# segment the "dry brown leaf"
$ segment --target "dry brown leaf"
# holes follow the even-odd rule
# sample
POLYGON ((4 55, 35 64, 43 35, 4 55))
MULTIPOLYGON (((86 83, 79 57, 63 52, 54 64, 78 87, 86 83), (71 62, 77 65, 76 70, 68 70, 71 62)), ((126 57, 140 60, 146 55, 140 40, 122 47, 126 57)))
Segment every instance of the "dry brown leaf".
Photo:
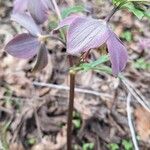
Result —
POLYGON ((56 143, 54 143, 49 140, 45 138, 42 139, 42 142, 34 146, 33 146, 31 150, 57 150, 64 149, 64 148, 66 144, 66 127, 64 127, 60 133, 59 132, 56 138, 56 143))
POLYGON ((136 107, 135 113, 136 121, 136 125, 138 132, 138 133, 140 136, 141 140, 145 141, 146 142, 150 141, 150 112, 149 112, 143 108, 142 107, 138 107, 137 109, 136 107))
POLYGON ((23 144, 13 143, 11 145, 10 143, 9 150, 25 150, 22 145, 23 144))

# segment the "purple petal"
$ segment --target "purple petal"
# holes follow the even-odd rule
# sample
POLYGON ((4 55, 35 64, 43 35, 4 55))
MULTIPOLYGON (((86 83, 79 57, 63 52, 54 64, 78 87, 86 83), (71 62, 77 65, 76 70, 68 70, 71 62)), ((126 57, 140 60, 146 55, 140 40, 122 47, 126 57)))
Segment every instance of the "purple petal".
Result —
POLYGON ((72 14, 74 15, 71 15, 63 20, 63 21, 60 22, 59 25, 55 30, 59 30, 57 29, 61 28, 65 26, 68 26, 72 23, 78 18, 82 18, 81 14, 80 16, 78 15, 72 14))
POLYGON ((125 47, 121 41, 120 42, 120 38, 119 40, 116 35, 112 32, 112 33, 107 41, 107 45, 110 56, 110 58, 112 65, 113 74, 116 75, 124 69, 126 65, 128 56, 127 51, 125 47))
POLYGON ((43 69, 45 66, 46 68, 46 66, 48 62, 48 52, 44 44, 43 43, 39 49, 36 62, 34 67, 33 70, 34 71, 39 71, 43 69))
POLYGON ((39 41, 37 40, 38 39, 29 34, 25 33, 22 34, 18 35, 15 37, 9 42, 7 44, 4 49, 5 49, 6 52, 15 57, 20 58, 28 59, 31 58, 37 54, 37 51, 40 45, 39 41))
POLYGON ((39 28, 35 23, 31 16, 28 15, 23 13, 15 13, 11 16, 11 20, 18 22, 18 23, 29 31, 32 35, 37 36, 41 34, 41 32, 39 28))
POLYGON ((67 37, 67 51, 68 53, 73 55, 78 53, 81 52, 87 51, 93 48, 96 48, 100 46, 105 43, 109 36, 110 32, 110 31, 106 23, 103 21, 93 19, 85 18, 76 18, 70 26, 67 37))
POLYGON ((28 5, 28 9, 31 15, 36 22, 36 23, 41 24, 45 22, 48 18, 47 11, 48 11, 44 4, 43 4, 41 0, 29 0, 28 5))
POLYGON ((13 12, 15 13, 24 12, 27 8, 27 6, 28 0, 15 0, 13 6, 14 4, 13 12))
POLYGON ((54 10, 53 5, 51 0, 41 0, 43 4, 44 4, 47 9, 51 9, 54 10))

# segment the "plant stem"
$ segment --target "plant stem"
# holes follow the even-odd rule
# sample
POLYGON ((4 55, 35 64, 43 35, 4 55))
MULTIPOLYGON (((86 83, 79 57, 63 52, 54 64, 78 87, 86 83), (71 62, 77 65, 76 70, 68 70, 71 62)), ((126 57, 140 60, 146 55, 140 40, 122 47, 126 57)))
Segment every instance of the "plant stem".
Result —
POLYGON ((113 8, 110 13, 105 19, 106 22, 109 22, 111 18, 115 13, 117 10, 118 12, 119 6, 117 6, 113 8))
POLYGON ((71 71, 69 72, 70 76, 70 84, 69 99, 68 113, 67 126, 67 150, 71 150, 72 148, 72 124, 73 114, 74 100, 75 82, 75 72, 71 71))
MULTIPOLYGON (((69 73, 70 77, 70 85, 69 100, 68 111, 67 126, 67 150, 71 150, 72 148, 72 125, 73 113, 74 103, 74 99, 75 83, 75 73, 74 71, 70 71, 69 73)), ((62 21, 62 17, 58 6, 56 2, 56 0, 52 0, 52 2, 54 6, 56 13, 58 17, 59 21, 62 21)), ((60 32, 62 37, 64 41, 66 41, 65 36, 63 30, 60 29, 60 32)), ((70 66, 71 67, 73 66, 72 57, 73 56, 69 56, 69 60, 70 66)))
POLYGON ((52 0, 52 2, 54 6, 54 8, 55 10, 59 20, 61 21, 62 19, 60 11, 58 6, 56 2, 56 0, 52 0))
POLYGON ((48 39, 49 37, 51 39, 60 41, 65 47, 66 45, 66 44, 61 38, 51 35, 47 34, 49 35, 40 35, 39 37, 39 41, 44 41, 48 39))
MULTIPOLYGON (((62 18, 60 10, 56 2, 56 0, 52 0, 52 3, 54 6, 55 11, 60 22, 61 20, 62 22, 62 18)), ((59 29, 61 36, 64 41, 66 41, 64 33, 62 29, 59 29)))

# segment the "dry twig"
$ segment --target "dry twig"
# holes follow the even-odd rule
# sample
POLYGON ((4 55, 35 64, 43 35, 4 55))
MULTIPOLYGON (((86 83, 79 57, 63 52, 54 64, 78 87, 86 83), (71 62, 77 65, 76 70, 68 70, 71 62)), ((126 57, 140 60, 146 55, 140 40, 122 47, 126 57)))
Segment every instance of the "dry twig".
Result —
POLYGON ((131 101, 131 93, 129 93, 127 99, 127 113, 128 123, 130 130, 132 138, 133 143, 135 148, 135 150, 139 150, 138 144, 136 138, 136 136, 134 128, 132 121, 132 116, 131 112, 132 114, 131 109, 131 105, 130 107, 131 101))

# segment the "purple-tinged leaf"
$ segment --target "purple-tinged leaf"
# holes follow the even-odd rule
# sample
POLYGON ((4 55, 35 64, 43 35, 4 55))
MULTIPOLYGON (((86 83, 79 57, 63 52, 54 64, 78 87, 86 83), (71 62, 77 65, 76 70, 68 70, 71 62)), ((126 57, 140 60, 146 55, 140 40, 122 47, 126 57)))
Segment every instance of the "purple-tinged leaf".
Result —
POLYGON ((13 6, 14 4, 13 13, 17 13, 24 12, 27 8, 27 4, 29 0, 15 0, 13 6))
POLYGON ((81 14, 80 16, 78 15, 72 14, 74 15, 71 15, 60 22, 59 25, 55 30, 58 30, 59 28, 63 28, 62 27, 71 25, 77 18, 82 18, 81 14))
POLYGON ((93 19, 81 18, 76 18, 70 26, 68 31, 67 40, 67 51, 68 53, 73 55, 78 53, 80 52, 84 52, 89 50, 93 48, 96 48, 100 46, 105 43, 108 38, 110 34, 110 31, 106 23, 103 21, 93 19))
POLYGON ((43 4, 41 0, 29 0, 28 5, 28 9, 31 15, 36 22, 36 23, 41 24, 45 22, 48 18, 48 16, 47 11, 48 13, 47 7, 43 4))
POLYGON ((28 30, 33 36, 37 36, 41 34, 40 28, 37 26, 31 16, 28 15, 23 13, 14 13, 13 15, 12 13, 11 20, 15 21, 28 30))
POLYGON ((120 72, 125 68, 127 61, 128 56, 127 51, 125 47, 121 41, 120 42, 120 38, 119 40, 116 35, 112 32, 108 40, 107 41, 107 46, 110 56, 110 58, 112 65, 113 74, 117 76, 119 72, 120 72))
POLYGON ((20 34, 15 37, 10 41, 6 44, 5 48, 4 48, 6 52, 15 57, 20 58, 28 59, 31 58, 36 55, 38 50, 40 46, 40 42, 36 38, 29 34, 25 33, 21 34, 20 34))
POLYGON ((35 65, 33 69, 34 72, 42 70, 45 66, 46 68, 46 66, 48 62, 48 52, 44 44, 43 43, 39 49, 37 56, 37 59, 35 65))

